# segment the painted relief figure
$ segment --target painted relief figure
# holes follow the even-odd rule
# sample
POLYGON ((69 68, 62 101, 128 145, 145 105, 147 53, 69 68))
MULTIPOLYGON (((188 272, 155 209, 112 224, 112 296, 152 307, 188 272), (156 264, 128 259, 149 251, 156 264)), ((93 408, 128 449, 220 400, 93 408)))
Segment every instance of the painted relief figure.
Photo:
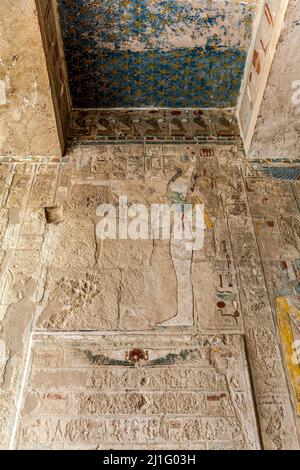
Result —
POLYGON ((277 317, 286 363, 288 368, 293 389, 295 393, 297 405, 297 412, 300 416, 300 356, 299 352, 300 336, 300 258, 292 262, 280 261, 281 275, 281 280, 280 285, 277 290, 276 299, 276 307, 277 317))
POLYGON ((122 465, 135 470, 143 462, 158 468, 165 465, 195 465, 219 451, 300 450, 300 0, 0 0, 0 450, 69 451, 67 458, 76 451, 87 451, 103 465, 122 465))

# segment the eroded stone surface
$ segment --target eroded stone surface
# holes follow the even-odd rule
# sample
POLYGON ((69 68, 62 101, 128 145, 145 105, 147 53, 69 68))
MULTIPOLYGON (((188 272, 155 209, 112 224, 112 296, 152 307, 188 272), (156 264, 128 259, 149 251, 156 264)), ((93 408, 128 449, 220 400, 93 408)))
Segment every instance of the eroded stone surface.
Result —
POLYGON ((153 443, 157 448, 186 446, 189 439, 193 448, 244 448, 293 449, 298 447, 296 428, 298 423, 299 395, 296 369, 291 366, 292 342, 297 339, 297 293, 299 289, 299 182, 274 179, 258 168, 247 166, 234 147, 183 145, 153 146, 125 145, 74 148, 66 164, 1 164, 0 295, 0 398, 1 448, 18 443, 19 447, 96 448, 100 442, 108 448, 142 448, 153 443), (205 204, 205 241, 203 249, 190 253, 179 243, 157 240, 98 240, 96 236, 97 208, 100 203, 117 203, 120 195, 127 195, 129 204, 140 202, 148 206, 156 202, 200 201, 205 204), (249 384, 231 384, 212 362, 197 362, 191 375, 186 373, 185 354, 180 365, 148 365, 152 360, 189 349, 191 344, 205 357, 215 340, 229 362, 228 374, 240 369, 245 380, 251 374, 254 396, 251 397, 249 384), (62 205, 64 217, 59 225, 47 224, 44 208, 62 205), (23 411, 17 423, 18 437, 11 434, 18 404, 23 411), (100 356, 121 360, 121 364, 98 364, 100 356), (19 393, 23 374, 31 370, 28 385, 19 393), (117 418, 121 402, 126 409, 126 418, 117 418), (207 400, 207 392, 224 396, 219 400, 207 400), (141 374, 144 369, 150 374, 150 386, 141 374), (106 408, 111 410, 109 417, 99 418, 106 408), (255 407, 259 424, 252 420, 255 407), (245 359, 241 337, 245 342, 247 363, 245 359), (33 331, 33 351, 28 339, 33 331), (99 336, 86 340, 91 331, 99 336), (197 419, 192 417, 195 407, 198 411, 197 419), (43 351, 39 363, 36 353, 43 351), (231 368, 231 361, 239 363, 231 368), (113 389, 120 403, 113 396, 113 389))
POLYGON ((13 2, 2 0, 0 6, 0 15, 1 19, 0 32, 1 51, 0 56, 0 83, 2 87, 0 94, 0 156, 44 155, 59 156, 61 152, 55 118, 46 64, 35 4, 35 0, 17 0, 13 2))
POLYGON ((253 449, 259 446, 249 380, 241 336, 222 336, 180 337, 175 342, 167 335, 154 343, 154 337, 143 337, 109 336, 87 341, 78 339, 66 340, 45 340, 37 335, 33 349, 33 364, 19 432, 19 448, 90 448, 103 449, 129 447, 142 448, 146 446, 174 448, 204 448, 212 446, 253 449))
POLYGON ((300 132, 299 118, 300 112, 300 79, 299 75, 300 59, 299 51, 300 27, 300 6, 298 0, 290 0, 285 20, 271 70, 260 111, 257 121, 254 135, 249 155, 252 158, 265 158, 265 153, 266 149, 270 158, 279 158, 299 159, 300 132))

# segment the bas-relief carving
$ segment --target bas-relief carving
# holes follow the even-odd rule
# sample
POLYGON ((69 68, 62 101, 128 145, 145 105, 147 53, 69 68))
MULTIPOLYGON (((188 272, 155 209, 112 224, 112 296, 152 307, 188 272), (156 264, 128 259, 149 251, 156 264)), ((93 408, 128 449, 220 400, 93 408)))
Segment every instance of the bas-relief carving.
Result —
POLYGON ((269 74, 276 49, 288 4, 288 0, 277 1, 271 0, 263 0, 258 9, 258 17, 256 26, 253 33, 252 43, 249 49, 245 75, 242 83, 240 96, 238 103, 237 113, 246 154, 249 152, 255 128, 263 98, 269 74))
POLYGON ((15 0, 13 4, 2 1, 0 7, 1 24, 0 29, 1 55, 0 73, 1 83, 5 83, 4 97, 6 102, 0 102, 0 155, 8 158, 16 156, 33 155, 43 155, 60 156, 61 152, 47 70, 45 57, 37 15, 35 13, 36 9, 35 0, 15 0), (47 129, 47 138, 45 138, 45 129, 47 129))
POLYGON ((252 327, 252 331, 250 330, 246 339, 250 353, 254 361, 252 371, 253 375, 254 385, 257 390, 256 396, 261 428, 264 444, 267 448, 276 449, 292 449, 297 448, 297 434, 295 430, 294 418, 289 404, 290 398, 287 393, 282 364, 282 358, 280 354, 278 342, 273 331, 269 328, 263 327, 252 327))
MULTIPOLYGON (((8 178, 3 205, 6 228, 3 235, 1 272, 4 277, 0 316, 3 321, 0 368, 5 379, 14 371, 12 389, 5 385, 0 392, 2 428, 1 445, 6 446, 14 413, 13 402, 22 371, 9 351, 9 339, 21 302, 27 313, 19 330, 17 360, 21 364, 28 339, 30 319, 34 318, 36 348, 33 352, 34 365, 23 419, 25 428, 20 435, 20 446, 40 447, 75 448, 96 448, 100 439, 106 448, 126 448, 123 438, 130 443, 129 448, 144 448, 142 441, 150 426, 160 430, 148 441, 156 448, 163 448, 167 441, 170 448, 244 448, 252 444, 245 434, 256 428, 249 413, 253 397, 244 394, 247 389, 240 377, 227 378, 219 373, 231 356, 243 358, 243 352, 237 353, 232 341, 237 334, 244 334, 247 350, 247 363, 238 367, 246 374, 249 367, 253 381, 254 398, 263 448, 297 448, 293 411, 297 411, 295 399, 291 407, 274 321, 276 317, 276 290, 280 284, 280 261, 290 262, 297 258, 297 228, 293 222, 286 231, 289 215, 297 221, 298 182, 274 179, 264 173, 249 171, 233 147, 173 145, 117 145, 74 149, 67 163, 59 165, 16 165, 8 178), (101 248, 95 237, 96 207, 101 202, 118 202, 119 194, 128 194, 128 202, 158 202, 196 197, 205 203, 205 248, 195 252, 192 260, 180 245, 157 242, 154 251, 152 241, 122 241, 106 240, 101 248), (205 347, 220 347, 206 335, 227 333, 229 348, 220 363, 205 353, 205 347), (74 405, 73 396, 79 413, 86 406, 100 412, 104 406, 112 410, 112 416, 105 418, 77 416, 72 422, 65 415, 74 405), (47 224, 43 208, 44 202, 48 207, 62 204, 65 216, 59 225, 47 224), (175 414, 167 424, 145 418, 144 411, 164 409, 175 414), (91 345, 82 350, 80 342, 85 340, 89 330, 96 330, 101 338, 101 351, 91 345), (116 420, 113 415, 120 403, 111 396, 113 389, 120 395, 128 412, 124 420, 116 420), (80 330, 84 334, 75 348, 65 348, 65 333, 80 330), (175 417, 178 402, 186 414, 192 402, 199 408, 199 417, 175 417), (38 288, 33 300, 22 302, 28 295, 27 282, 32 278, 37 280, 38 288), (62 347, 42 346, 49 331, 62 340, 62 347), (201 344, 197 365, 185 364, 201 344), (45 409, 58 413, 55 419, 42 417, 45 409), (10 258, 7 249, 10 245, 18 248, 10 258), (20 178, 30 185, 30 191, 24 191, 20 178), (134 330, 142 340, 137 341, 129 332, 134 330), (196 347, 189 335, 198 334, 196 347), (229 403, 227 415, 223 416, 223 407, 229 403), (139 444, 133 443, 137 436, 142 436, 139 444), (45 187, 40 183, 45 174, 45 187), (161 351, 153 352, 153 344, 161 351), (40 417, 40 425, 32 412, 40 417), (110 441, 106 442, 101 429, 110 441), (132 399, 126 399, 125 390, 132 399)), ((290 345, 291 336, 285 335, 282 343, 290 345)), ((285 310, 284 325, 289 325, 289 316, 285 310)), ((294 393, 292 372, 290 381, 292 398, 294 393)), ((294 298, 284 293, 287 302, 294 298)), ((227 371, 237 370, 229 364, 227 371)))
POLYGON ((119 447, 125 444, 129 446, 147 443, 152 446, 164 445, 168 448, 177 448, 184 445, 194 449, 208 445, 219 447, 234 445, 238 448, 255 448, 259 447, 252 405, 242 340, 240 336, 190 337, 189 349, 182 349, 186 343, 179 341, 174 349, 171 345, 171 337, 165 336, 165 343, 170 343, 169 349, 163 349, 163 340, 155 349, 151 347, 146 350, 131 349, 133 344, 143 344, 145 340, 141 336, 129 339, 124 350, 124 337, 116 338, 119 348, 112 347, 110 337, 104 337, 102 346, 92 341, 84 344, 75 340, 66 343, 58 340, 53 343, 37 339, 33 352, 33 367, 19 435, 19 448, 31 448, 37 446, 56 448, 63 444, 73 447, 89 445, 98 448, 119 447), (67 417, 72 412, 73 418, 67 417), (65 380, 58 379, 63 375, 65 380))
MULTIPOLYGON (((274 174, 265 171, 258 173, 256 178, 252 176, 247 178, 247 193, 254 224, 255 233, 262 262, 264 275, 274 319, 278 325, 282 346, 284 361, 287 367, 287 374, 290 378, 292 399, 295 412, 299 414, 298 393, 299 365, 293 363, 292 357, 295 352, 294 340, 298 338, 297 325, 297 309, 294 305, 297 300, 297 268, 298 240, 297 227, 299 216, 299 212, 297 200, 297 183, 291 183, 291 178, 286 178, 285 166, 281 162, 282 166, 278 165, 275 174, 278 178, 274 178, 274 174), (292 319, 296 319, 296 325, 292 319)), ((273 444, 283 448, 290 446, 288 431, 284 432, 279 424, 285 417, 284 405, 290 398, 280 391, 279 396, 274 393, 273 388, 269 382, 269 390, 267 396, 262 400, 263 408, 262 416, 266 418, 266 433, 272 435, 273 444), (270 401, 270 393, 277 405, 264 403, 270 401)), ((274 376, 279 375, 281 366, 279 353, 274 350, 267 353, 268 360, 276 372, 274 376), (276 367, 273 360, 277 354, 277 363, 276 367)), ((263 335, 261 339, 269 337, 268 344, 274 342, 268 326, 268 333, 263 335)), ((260 365, 260 369, 257 373, 264 372, 266 366, 260 365)))
MULTIPOLYGON (((138 330, 173 327, 186 327, 208 331, 216 331, 220 327, 230 331, 242 331, 242 318, 231 247, 225 214, 220 206, 220 193, 216 180, 217 163, 209 157, 207 162, 199 160, 192 148, 174 148, 173 155, 158 154, 156 146, 148 155, 137 154, 120 156, 116 146, 114 160, 104 153, 97 160, 97 167, 93 157, 91 169, 96 179, 100 173, 101 184, 88 184, 92 177, 90 172, 80 182, 74 175, 66 200, 67 208, 64 224, 57 228, 56 234, 58 238, 47 273, 45 300, 41 315, 37 323, 38 327, 45 328, 74 330, 80 323, 80 329, 113 329, 138 330), (185 249, 185 243, 177 241, 121 241, 107 240, 101 242, 95 238, 96 208, 100 203, 113 202, 118 203, 118 197, 127 194, 129 204, 137 201, 147 205, 151 203, 200 202, 205 204, 205 222, 206 228, 204 249, 193 253, 185 249), (67 265, 71 271, 77 268, 86 272, 85 277, 77 273, 72 276, 64 271, 67 265), (87 278, 92 279, 94 290, 90 293, 87 278), (116 168, 120 168, 119 161, 123 168, 115 180, 116 168), (87 285, 84 297, 79 295, 87 285), (206 285, 206 289, 198 289, 198 285, 206 285), (207 303, 206 294, 211 300, 207 303)), ((224 203, 226 208, 238 207, 236 196, 224 203)), ((237 191, 241 192, 239 185, 237 191)))
MULTIPOLYGON (((279 161, 283 158, 290 160, 295 160, 299 159, 299 144, 300 140, 299 123, 299 105, 297 89, 297 85, 299 78, 300 57, 298 51, 298 47, 300 36, 298 20, 300 11, 300 3, 296 0, 289 0, 286 15, 282 27, 280 37, 272 64, 269 77, 259 115, 257 119, 253 140, 250 150, 249 155, 251 159, 265 158, 266 154, 266 147, 268 150, 268 157, 272 157, 275 160, 279 161), (274 87, 276 87, 276 100, 274 100, 274 87)), ((281 1, 277 4, 283 4, 288 2, 281 1)))
POLYGON ((283 345, 285 358, 289 371, 296 402, 298 415, 300 415, 300 368, 299 361, 300 327, 300 308, 299 301, 300 285, 299 276, 300 260, 297 259, 292 262, 281 261, 280 265, 281 273, 281 280, 276 293, 276 309, 279 328, 283 345))
MULTIPOLYGON (((232 109, 225 110, 221 108, 216 110, 200 109, 147 109, 127 109, 121 110, 116 109, 110 110, 91 110, 87 111, 77 110, 73 111, 70 133, 70 139, 81 144, 113 142, 119 143, 134 142, 178 143, 186 141, 206 143, 210 144, 212 140, 217 143, 239 143, 239 133, 235 115, 232 109)), ((209 156, 210 149, 203 149, 203 156, 209 156)))

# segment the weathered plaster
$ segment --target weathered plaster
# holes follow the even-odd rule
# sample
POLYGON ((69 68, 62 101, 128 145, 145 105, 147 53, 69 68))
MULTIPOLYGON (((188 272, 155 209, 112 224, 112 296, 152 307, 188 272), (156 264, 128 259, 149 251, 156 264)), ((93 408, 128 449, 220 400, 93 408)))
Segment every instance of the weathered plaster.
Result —
POLYGON ((74 107, 80 108, 139 107, 229 107, 235 105, 244 68, 247 49, 250 41, 252 21, 255 12, 256 2, 216 1, 202 1, 162 0, 158 1, 146 0, 113 1, 107 0, 99 3, 87 1, 60 0, 63 33, 74 107))
POLYGON ((298 0, 290 0, 284 25, 277 48, 256 126, 250 153, 250 158, 261 158, 265 157, 274 158, 289 158, 287 159, 299 158, 300 154, 300 96, 299 92, 300 86, 300 54, 299 50, 300 38, 300 5, 298 0))
POLYGON ((251 44, 248 53, 247 62, 243 81, 241 87, 237 108, 237 115, 240 126, 241 136, 244 142, 245 153, 248 155, 256 123, 259 113, 263 97, 279 38, 289 0, 284 0, 280 1, 274 0, 263 0, 260 4, 258 9, 254 26, 251 44))
POLYGON ((92 143, 106 143, 110 142, 120 143, 129 141, 139 143, 153 142, 160 143, 189 143, 208 143, 212 141, 222 144, 240 144, 239 131, 234 109, 178 109, 170 109, 134 109, 112 110, 77 110, 73 112, 69 136, 74 142, 83 144, 92 143))
MULTIPOLYGON (((294 144, 296 127, 285 130, 286 140, 293 162, 275 158, 282 148, 274 130, 272 143, 254 150, 255 161, 247 163, 239 151, 235 121, 230 110, 214 113, 210 110, 172 110, 141 112, 75 112, 72 125, 72 136, 82 145, 73 147, 64 163, 0 163, 0 448, 37 449, 271 449, 299 449, 300 415, 300 365, 294 362, 295 341, 299 341, 300 294, 300 162, 294 144), (205 237, 203 249, 190 254, 179 241, 143 240, 99 240, 96 236, 97 218, 96 210, 100 203, 117 203, 119 195, 126 195, 130 205, 139 201, 149 207, 150 203, 200 202, 205 204, 205 237), (135 139, 136 144, 121 144, 126 138, 135 139), (264 158, 275 147, 274 159, 264 158)), ((20 51, 14 56, 14 38, 1 60, 8 72, 0 76, 0 119, 10 114, 16 122, 10 120, 4 145, 8 154, 21 152, 25 142, 27 152, 52 155, 58 141, 52 125, 54 116, 37 22, 32 23, 33 3, 26 0, 8 8, 17 17, 18 41, 31 34, 30 39, 23 41, 39 68, 35 86, 31 68, 23 73, 28 79, 21 83, 19 63, 29 53, 20 51), (40 130, 32 139, 31 131, 40 130), (26 131, 20 129, 25 119, 26 131)), ((294 42, 299 28, 296 2, 292 1, 270 79, 271 86, 275 86, 284 53, 292 63, 286 47, 294 42)), ((274 119, 270 112, 277 109, 267 88, 262 111, 268 106, 268 122, 260 118, 262 128, 270 128, 274 119)), ((280 104, 286 116, 293 117, 280 91, 280 104)), ((238 38, 233 33, 221 39, 229 45, 238 38)), ((171 41, 168 29, 157 41, 171 41)), ((129 47, 141 49, 141 41, 132 40, 129 47)), ((286 77, 298 78, 292 64, 286 77)), ((176 0, 181 4, 197 6, 195 1, 176 0)), ((189 48, 190 38, 183 36, 189 48)))
POLYGON ((34 0, 1 0, 0 5, 0 41, 1 45, 0 58, 0 155, 29 155, 33 154, 60 155, 61 151, 60 147, 46 65, 34 0))
POLYGON ((24 448, 143 448, 146 442, 158 449, 187 447, 206 449, 295 449, 299 447, 296 428, 299 423, 297 400, 299 369, 290 367, 293 342, 299 333, 291 322, 291 314, 297 319, 297 293, 300 285, 299 260, 300 238, 299 219, 299 180, 283 177, 290 166, 281 162, 275 171, 267 173, 264 165, 248 166, 234 146, 164 145, 101 145, 74 148, 68 156, 69 162, 54 164, 0 164, 2 196, 0 241, 1 278, 0 337, 0 446, 24 448), (164 241, 96 240, 95 229, 98 219, 96 209, 100 203, 116 202, 121 194, 127 194, 129 202, 172 202, 183 199, 204 202, 206 227, 204 248, 191 256, 180 243, 164 241), (63 206, 63 217, 58 225, 46 223, 45 208, 63 206), (251 375, 253 395, 249 383, 251 375))
POLYGON ((115 336, 113 346, 110 336, 102 336, 99 341, 92 335, 84 341, 78 336, 69 341, 62 342, 58 339, 46 341, 40 336, 35 337, 33 366, 19 433, 19 449, 26 449, 80 449, 167 449, 225 449, 236 448, 259 449, 259 443, 242 338, 241 336, 230 336, 183 337, 175 342, 169 334, 159 338, 140 336, 115 336), (130 351, 138 347, 145 352, 145 358, 138 366, 130 357, 130 351))

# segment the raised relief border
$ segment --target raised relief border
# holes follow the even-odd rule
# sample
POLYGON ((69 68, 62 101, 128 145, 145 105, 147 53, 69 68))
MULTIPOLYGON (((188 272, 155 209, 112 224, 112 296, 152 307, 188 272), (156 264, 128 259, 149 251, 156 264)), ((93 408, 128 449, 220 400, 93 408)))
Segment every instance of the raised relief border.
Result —
POLYGON ((237 142, 239 134, 238 126, 233 110, 177 109, 152 109, 143 110, 136 109, 104 110, 97 109, 93 110, 75 110, 72 114, 72 120, 69 139, 75 143, 85 144, 101 142, 112 143, 142 142, 159 143, 175 143, 179 142, 232 144, 237 142))
POLYGON ((68 449, 175 448, 212 449, 216 448, 233 449, 258 449, 259 444, 242 335, 186 336, 175 339, 167 335, 161 338, 138 336, 105 336, 87 339, 74 336, 69 339, 36 335, 33 342, 32 363, 28 388, 18 430, 18 449, 68 449))

